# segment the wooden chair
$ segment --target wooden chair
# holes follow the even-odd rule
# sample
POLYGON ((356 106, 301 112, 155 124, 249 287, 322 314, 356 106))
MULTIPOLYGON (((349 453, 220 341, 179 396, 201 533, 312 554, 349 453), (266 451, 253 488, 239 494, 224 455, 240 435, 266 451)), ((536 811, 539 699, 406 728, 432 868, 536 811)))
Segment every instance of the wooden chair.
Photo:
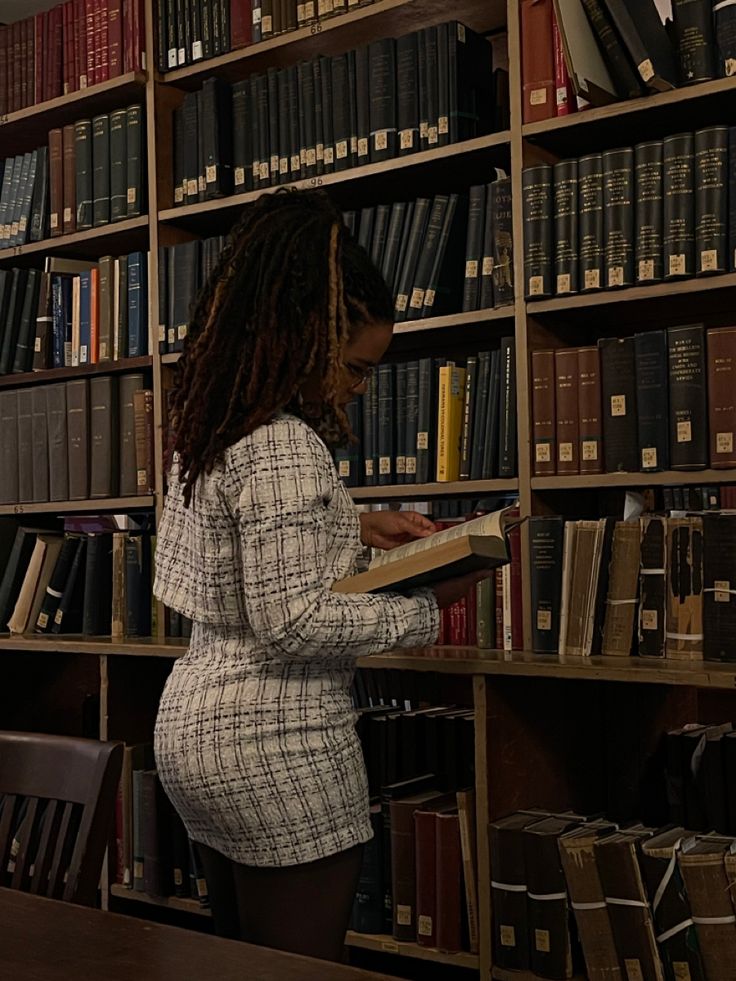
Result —
POLYGON ((0 885, 88 906, 96 905, 97 891, 103 858, 109 839, 123 759, 123 745, 119 743, 15 732, 0 732, 0 885))

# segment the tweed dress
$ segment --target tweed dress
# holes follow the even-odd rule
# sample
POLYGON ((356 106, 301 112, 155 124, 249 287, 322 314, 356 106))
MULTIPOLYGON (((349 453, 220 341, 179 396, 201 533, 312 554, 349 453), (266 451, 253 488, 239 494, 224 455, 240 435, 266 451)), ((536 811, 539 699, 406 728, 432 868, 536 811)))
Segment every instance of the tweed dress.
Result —
POLYGON ((409 597, 334 594, 330 586, 353 571, 360 544, 359 518, 325 445, 306 423, 285 413, 228 449, 221 464, 199 481, 191 508, 185 509, 178 480, 173 473, 157 540, 155 592, 160 601, 194 620, 189 652, 175 664, 162 696, 155 731, 156 764, 161 781, 191 837, 241 864, 270 867, 308 863, 371 839, 367 783, 350 695, 356 657, 435 642, 440 619, 433 594, 421 591, 409 597))

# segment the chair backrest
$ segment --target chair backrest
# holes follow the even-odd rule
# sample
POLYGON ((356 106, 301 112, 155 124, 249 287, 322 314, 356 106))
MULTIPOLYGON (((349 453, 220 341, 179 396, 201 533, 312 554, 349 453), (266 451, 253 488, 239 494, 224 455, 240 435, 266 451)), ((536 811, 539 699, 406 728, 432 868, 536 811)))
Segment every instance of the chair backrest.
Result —
POLYGON ((123 744, 65 737, 0 731, 0 885, 85 905, 95 905, 102 862, 109 839, 123 759, 123 744))

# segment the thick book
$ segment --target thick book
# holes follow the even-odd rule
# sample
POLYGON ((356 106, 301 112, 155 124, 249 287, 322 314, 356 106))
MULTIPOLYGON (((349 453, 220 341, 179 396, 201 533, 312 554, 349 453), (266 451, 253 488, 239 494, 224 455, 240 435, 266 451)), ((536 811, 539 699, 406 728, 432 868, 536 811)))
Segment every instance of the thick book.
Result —
POLYGON ((0 374, 7 374, 11 372, 21 323, 28 274, 26 269, 15 269, 10 287, 0 353, 0 374))
POLYGON ((530 584, 532 611, 532 649, 537 653, 553 654, 557 652, 559 632, 559 614, 561 598, 561 577, 563 534, 563 519, 555 516, 530 518, 529 526, 531 580, 530 584))
POLYGON ((720 77, 731 77, 736 74, 736 11, 733 4, 725 0, 720 0, 713 8, 716 41, 718 56, 718 73, 720 77))
POLYGON ((16 530, 0 582, 0 630, 6 632, 7 624, 14 610, 23 585, 31 558, 34 551, 37 536, 42 530, 20 526, 16 530))
POLYGON ((580 468, 579 453, 579 433, 580 427, 578 397, 578 348, 561 348, 554 351, 555 367, 556 447, 557 451, 556 470, 558 474, 577 474, 580 468))
POLYGON ((30 229, 28 238, 32 242, 38 242, 48 237, 49 158, 49 150, 47 146, 38 147, 37 154, 36 174, 31 205, 30 229))
POLYGON ((656 6, 652 3, 641 3, 636 0, 605 0, 605 4, 613 22, 625 45, 641 80, 648 88, 657 91, 667 91, 677 86, 678 75, 671 43, 656 6))
MULTIPOLYGON (((406 275, 412 279, 402 279, 399 296, 403 307, 403 295, 409 296, 404 319, 417 319, 424 314, 427 290, 432 289, 432 303, 433 307, 436 283, 432 284, 431 279, 434 262, 439 251, 445 217, 448 209, 449 200, 446 195, 436 195, 422 229, 421 241, 416 262, 412 262, 415 242, 412 236, 408 242, 406 260, 406 275), (414 270, 412 275, 411 269, 412 265, 414 270)), ((419 223, 424 212, 423 199, 419 199, 414 214, 416 224, 413 225, 412 234, 420 228, 419 223)))
POLYGON ((231 87, 219 78, 206 79, 203 85, 203 103, 204 117, 201 123, 204 133, 206 199, 210 199, 230 194, 233 189, 232 164, 232 129, 230 122, 232 111, 232 100, 231 87))
POLYGON ((635 621, 640 563, 640 531, 638 523, 634 522, 617 521, 614 526, 607 598, 607 607, 605 617, 601 653, 605 656, 629 656, 631 652, 635 621))
POLYGON ((581 158, 578 162, 579 271, 580 289, 585 292, 601 289, 604 284, 604 213, 603 164, 601 154, 591 154, 581 158))
POLYGON ((93 226, 98 227, 110 223, 110 159, 109 116, 104 114, 93 118, 92 123, 93 194, 93 226))
POLYGON ((588 346, 578 349, 578 400, 579 422, 579 465, 581 474, 593 474, 603 472, 603 441, 601 407, 601 385, 600 356, 597 346, 588 346))
POLYGON ((714 79, 718 76, 716 42, 714 28, 714 4, 709 0, 674 0, 672 5, 673 19, 674 43, 677 56, 680 84, 686 86, 714 79))
POLYGON ((662 281, 664 271, 663 228, 663 146, 661 140, 638 144, 635 148, 634 174, 635 178, 635 224, 634 233, 635 255, 635 277, 638 284, 662 281))
POLYGON ((65 501, 70 499, 69 486, 68 449, 67 406, 66 387, 63 382, 57 384, 44 386, 46 401, 48 444, 49 478, 49 501, 65 501))
POLYGON ((578 184, 578 160, 560 161, 554 165, 553 172, 554 257, 554 291, 558 296, 577 292, 579 287, 578 268, 579 245, 578 184))
POLYGON ((505 337, 501 339, 499 366, 500 374, 498 430, 498 476, 503 479, 517 476, 517 410, 516 387, 516 364, 515 341, 513 337, 505 337))
MULTIPOLYGON (((76 225, 78 230, 87 230, 93 227, 93 157, 92 120, 79 120, 75 125, 75 157, 76 179, 76 225)), ((53 145, 50 152, 53 159, 53 145)), ((53 180, 53 164, 52 166, 52 182, 53 180)))
POLYGON ((125 635, 132 637, 144 637, 151 635, 151 537, 149 533, 126 535, 125 543, 125 635))
POLYGON ((35 622, 29 625, 38 633, 51 633, 56 613, 70 574, 71 568, 77 552, 80 536, 65 535, 63 543, 48 583, 41 603, 41 607, 35 622))
POLYGON ((436 856, 436 888, 437 894, 436 909, 437 913, 436 934, 437 947, 441 950, 449 952, 458 952, 463 949, 463 886, 461 844, 459 815, 456 808, 450 811, 439 811, 435 816, 436 856))
POLYGON ((631 98, 641 95, 643 91, 643 82, 631 60, 629 53, 611 18, 603 0, 582 0, 585 11, 600 46, 601 51, 620 98, 631 98))
POLYGON ((91 377, 89 387, 90 409, 90 498, 104 498, 118 496, 119 457, 118 402, 117 378, 109 376, 91 377))
POLYGON ((463 401, 465 386, 465 370, 456 366, 451 362, 439 369, 438 409, 437 418, 437 466, 436 477, 437 481, 457 481, 460 476, 460 462, 462 431, 463 401))
POLYGON ((62 544, 62 536, 43 533, 37 535, 30 561, 14 608, 8 623, 9 631, 14 634, 23 634, 36 620, 62 544))
POLYGON ((492 928, 494 964, 506 970, 525 970, 529 968, 530 955, 528 916, 527 880, 524 846, 524 830, 546 815, 538 813, 520 812, 492 822, 489 827, 491 866, 493 870, 492 893, 492 928))
POLYGON ((511 178, 505 177, 491 183, 491 198, 493 213, 494 237, 494 250, 493 283, 495 306, 499 307, 512 304, 514 300, 514 278, 511 191, 511 178))
POLYGON ((485 215, 487 211, 486 202, 486 186, 482 184, 471 186, 469 194, 469 202, 465 257, 465 270, 462 308, 464 312, 479 309, 480 291, 480 282, 484 236, 485 215))
POLYGON ((736 635, 736 598, 731 591, 731 584, 736 581, 736 566, 734 546, 736 542, 736 515, 725 514, 704 514, 703 519, 703 617, 704 637, 703 641, 704 659, 711 661, 734 661, 734 639, 736 635))
POLYGON ((50 176, 49 183, 50 188, 49 219, 51 237, 61 236, 63 232, 63 137, 62 129, 54 129, 49 132, 49 172, 50 176))
POLYGON ((634 338, 608 338, 598 341, 601 363, 601 379, 604 463, 606 472, 636 472, 639 468, 639 459, 637 437, 637 414, 634 338))
POLYGON ((127 284, 128 288, 127 305, 128 334, 127 339, 127 357, 139 357, 148 354, 148 254, 143 252, 134 252, 129 255, 127 261, 127 284))
POLYGON ((136 430, 134 401, 135 393, 144 389, 144 376, 139 373, 121 375, 119 382, 119 438, 118 442, 119 452, 119 496, 134 496, 138 493, 137 480, 136 441, 136 430))
POLYGON ((395 397, 394 370, 391 364, 380 365, 377 374, 377 434, 378 485, 389 485, 394 483, 395 445, 394 423, 395 397))
POLYGON ((524 286, 525 296, 529 299, 539 299, 551 296, 553 292, 554 255, 553 250, 553 170, 548 163, 524 169, 522 175, 523 216, 524 230, 524 286))
POLYGON ((33 473, 34 456, 33 449, 33 412, 32 389, 22 389, 17 392, 18 408, 17 422, 18 428, 18 502, 33 502, 33 490, 34 486, 33 473))
POLYGON ((105 533, 95 532, 87 535, 87 547, 85 557, 83 611, 82 632, 84 636, 101 636, 110 634, 112 605, 112 535, 105 533))
POLYGON ((695 188, 694 137, 692 133, 682 133, 663 139, 663 180, 664 202, 663 228, 664 264, 665 279, 688 277, 695 275, 695 188))
POLYGON ((605 286, 610 289, 631 286, 634 282, 634 151, 631 147, 603 152, 601 155, 603 174, 605 286))
POLYGON ((36 269, 30 269, 27 276, 25 292, 21 309, 12 370, 15 373, 24 373, 30 371, 32 367, 34 351, 34 343, 40 284, 42 274, 36 269))
POLYGON ((406 591, 478 570, 495 568, 508 562, 509 558, 507 531, 513 522, 505 509, 472 520, 437 533, 429 537, 381 554, 372 562, 369 570, 336 583, 333 590, 341 593, 376 592, 399 589, 406 591))
POLYGON ((416 916, 416 866, 414 812, 442 799, 436 790, 426 790, 407 797, 389 801, 388 809, 390 816, 390 829, 389 833, 390 849, 391 885, 393 900, 393 912, 392 933, 395 939, 415 941, 417 929, 416 916))
POLYGON ((523 835, 527 886, 530 957, 530 967, 538 977, 570 978, 573 970, 573 945, 565 879, 560 856, 559 838, 575 826, 575 822, 563 817, 549 817, 526 828, 523 835))
POLYGON ((708 418, 706 384, 707 378, 705 346, 705 331, 702 324, 668 328, 669 397, 670 467, 677 470, 705 469, 709 460, 708 418))
POLYGON ((697 516, 667 518, 666 528, 667 532, 666 549, 667 561, 666 594, 667 603, 666 616, 666 657, 677 660, 697 660, 703 657, 703 575, 702 571, 703 539, 702 517, 697 516))
POLYGON ((133 392, 135 427, 135 455, 136 477, 136 493, 140 495, 153 494, 155 487, 154 447, 153 392, 149 389, 142 389, 133 392))
MULTIPOLYGON (((2 440, 0 444, 0 504, 16 504, 19 500, 18 416, 18 402, 16 390, 7 390, 0 393, 0 430, 2 434, 2 440)), ((0 621, 0 630, 3 625, 0 621)))
POLYGON ((736 467, 736 405, 733 400, 736 389, 736 328, 726 327, 707 331, 707 370, 708 416, 710 440, 709 466, 715 469, 726 469, 736 467))
POLYGON ((522 113, 524 123, 530 123, 546 119, 556 115, 555 108, 553 44, 553 0, 522 0, 521 6, 522 78, 522 113))
POLYGON ((494 229, 492 199, 492 186, 489 182, 486 187, 486 199, 483 232, 483 242, 480 267, 480 279, 478 309, 491 309, 494 305, 493 273, 494 269, 494 229))
POLYGON ((556 474, 556 434, 555 381, 555 351, 549 349, 531 352, 532 376, 532 424, 533 472, 535 476, 547 476, 556 474))
POLYGON ((603 52, 587 17, 581 0, 554 0, 555 74, 557 115, 564 115, 577 110, 577 96, 594 105, 604 105, 617 98, 617 89, 605 60, 603 52))
POLYGON ((729 268, 728 247, 728 224, 729 214, 728 203, 729 185, 728 126, 714 126, 696 131, 694 140, 695 218, 695 267, 697 275, 727 272, 729 268))
POLYGON ((722 976, 724 966, 736 963, 736 928, 732 898, 733 879, 732 851, 735 839, 708 835, 696 840, 687 842, 687 848, 680 849, 677 860, 687 895, 692 918, 695 923, 697 936, 706 978, 722 976))
POLYGON ((666 331, 653 331, 645 333, 636 334, 634 339, 637 401, 639 467, 643 472, 649 472, 669 469, 668 348, 666 331))
POLYGON ((124 220, 127 216, 127 141, 126 110, 118 110, 110 114, 110 186, 111 218, 113 222, 124 220))
MULTIPOLYGON (((420 146, 419 121, 419 33, 415 32, 396 39, 396 67, 397 101, 396 121, 397 125, 397 149, 400 156, 419 151, 420 146)), ((357 95, 361 95, 359 86, 357 95)))
POLYGON ((658 515, 643 515, 641 519, 641 553, 638 652, 640 657, 665 657, 667 619, 667 519, 658 515))
POLYGON ((392 38, 386 38, 369 44, 369 57, 370 83, 369 87, 370 107, 370 162, 376 162, 394 157, 397 153, 396 58, 396 43, 392 38))
POLYGON ((63 162, 63 193, 62 224, 63 234, 73 233, 76 229, 75 187, 76 183, 75 172, 75 128, 72 124, 63 127, 62 136, 63 162))

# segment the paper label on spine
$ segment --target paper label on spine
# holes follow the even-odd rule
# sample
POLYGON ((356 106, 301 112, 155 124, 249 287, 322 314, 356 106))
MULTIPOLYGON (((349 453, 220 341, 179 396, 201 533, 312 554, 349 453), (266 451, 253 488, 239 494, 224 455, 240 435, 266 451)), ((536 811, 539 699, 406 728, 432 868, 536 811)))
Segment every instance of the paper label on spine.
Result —
POLYGON ((267 180, 270 175, 270 170, 269 161, 262 161, 259 165, 259 178, 262 180, 267 180))
POLYGON ((493 274, 494 264, 494 258, 491 256, 484 256, 482 262, 482 276, 490 276, 493 274))
POLYGON ((549 610, 537 610, 536 625, 538 631, 550 631, 552 628, 552 612, 549 610))
POLYGON ((106 360, 108 356, 108 348, 106 342, 100 341, 99 348, 99 359, 102 361, 106 360))
POLYGON ((600 270, 596 269, 590 269, 585 271, 584 280, 585 288, 590 290, 592 289, 600 289, 600 270))
POLYGON ((201 41, 197 41, 192 43, 192 57, 194 61, 199 60, 203 58, 203 45, 201 41))
POLYGON ((692 440, 692 425, 690 420, 686 420, 677 423, 677 443, 690 443, 692 440))
POLYGON ((205 176, 207 184, 214 183, 217 179, 217 165, 206 165, 206 171, 205 176))
POLYGON ((424 290, 415 286, 412 291, 410 302, 410 307, 417 309, 421 309, 424 301, 424 290))
POLYGON ((260 7, 258 7, 253 10, 252 14, 252 18, 254 26, 258 26, 261 23, 262 11, 260 7))
POLYGON ((736 59, 732 58, 726 58, 724 63, 725 73, 726 77, 731 77, 736 75, 736 59))
POLYGON ((432 146, 438 144, 438 127, 435 125, 430 125, 428 128, 428 145, 432 146))
POLYGON ((236 167, 234 171, 234 182, 236 187, 238 187, 245 184, 245 168, 241 167, 236 167))
POLYGON ((185 48, 179 48, 177 54, 178 60, 178 64, 181 66, 186 63, 186 52, 185 48))
MULTIPOLYGON (((59 226, 59 217, 58 213, 51 213, 50 218, 50 225, 51 229, 57 229, 59 226)), ((7 237, 7 235, 4 236, 7 237)))
POLYGON ((358 139, 358 154, 359 158, 366 157, 369 155, 369 143, 368 138, 362 137, 358 139))
POLYGON ((648 259, 650 260, 640 260, 638 268, 638 279, 643 282, 654 279, 654 260, 648 259))
POLYGON ((264 34, 272 32, 273 28, 272 15, 262 16, 262 31, 264 34))
POLYGON ((72 218, 72 209, 69 207, 65 207, 63 214, 63 220, 65 224, 71 223, 72 218))
POLYGON ((402 475, 406 474, 406 457, 402 456, 396 456, 396 471, 397 475, 402 475))
POLYGON ((346 140, 341 140, 336 143, 335 151, 337 159, 341 160, 347 158, 348 154, 348 144, 346 140))
POLYGON ((686 256, 683 254, 674 254, 669 256, 669 276, 686 275, 686 256))
POLYGON ((535 929, 535 946, 537 951, 548 953, 550 952, 550 934, 548 930, 539 929, 535 929))
POLYGON ((324 161, 325 165, 332 165, 334 162, 334 148, 331 146, 325 146, 324 151, 324 161))
POLYGON ((411 906, 398 904, 396 908, 396 921, 398 925, 407 926, 411 926, 412 922, 412 910, 411 906))
POLYGON ((657 465, 657 451, 656 447, 646 447, 642 449, 641 453, 642 469, 656 469, 657 465))
POLYGON ((400 312, 404 312, 407 308, 408 302, 408 295, 404 294, 398 294, 395 305, 396 310, 400 312))
POLYGON ((641 628, 644 630, 657 630, 658 624, 658 617, 657 610, 641 610, 641 628))
POLYGON ((127 204, 135 204, 137 197, 137 189, 134 187, 129 187, 127 190, 127 204))
POLYGON ((399 136, 400 148, 403 150, 409 150, 413 149, 414 143, 414 134, 413 130, 409 129, 400 131, 399 136))
POLYGON ((405 463, 405 471, 407 475, 412 475, 416 474, 416 456, 407 456, 405 463))
POLYGON ((691 973, 687 962, 674 961, 672 962, 673 974, 676 981, 691 981, 691 973))
POLYGON ((449 116, 440 116, 438 119, 438 135, 444 135, 449 134, 449 116))
POLYGON ((724 580, 718 580, 714 582, 714 598, 715 602, 724 603, 730 602, 730 581, 724 580))
POLYGON ((541 443, 537 443, 535 449, 535 461, 538 463, 549 463, 551 460, 551 444, 547 442, 543 442, 541 443))
POLYGON ((175 69, 177 66, 177 54, 176 49, 169 49, 167 55, 167 67, 170 69, 175 69))
POLYGON ((571 292, 571 278, 570 274, 561 274, 557 276, 557 294, 565 294, 571 292))
POLYGON ((348 478, 350 475, 350 461, 342 459, 339 464, 339 476, 342 478, 348 478))
POLYGON ((420 936, 429 937, 432 935, 432 919, 430 916, 420 915, 417 922, 417 931, 420 936))
POLYGON ((186 324, 180 324, 177 328, 177 339, 182 340, 187 337, 188 325, 186 324))
POLYGON ((622 394, 620 395, 615 395, 611 396, 611 415, 614 417, 622 417, 626 415, 626 396, 622 394))
POLYGON ((432 307, 434 302, 435 296, 435 290, 431 289, 428 289, 425 291, 424 304, 427 308, 432 307))
POLYGON ((372 459, 364 459, 364 470, 366 476, 374 476, 374 464, 372 459))
POLYGON ((196 196, 198 193, 198 183, 197 179, 187 179, 187 196, 196 196))
POLYGON ((720 432, 716 434, 716 450, 717 454, 729 454, 733 452, 733 432, 720 432))
POLYGON ((718 257, 717 250, 703 250, 700 254, 700 259, 701 271, 703 272, 718 271, 718 257))
POLYGON ((428 431, 422 431, 417 433, 417 450, 427 451, 429 447, 429 435, 428 431))
POLYGON ((573 444, 570 442, 561 442, 559 445, 559 462, 565 463, 569 463, 573 462, 573 444))
POLYGON ((467 260, 465 266, 465 279, 477 279, 478 273, 479 264, 477 260, 467 260))
POLYGON ((638 70, 641 77, 644 82, 648 82, 653 78, 655 73, 651 59, 646 59, 638 65, 638 70))
POLYGON ((544 295, 544 276, 533 276, 529 278, 529 283, 528 294, 532 296, 544 295))
POLYGON ((139 469, 137 472, 137 486, 141 488, 146 487, 147 483, 147 474, 145 469, 139 469))
POLYGON ((515 930, 514 926, 502 925, 500 927, 500 941, 502 946, 512 948, 516 946, 515 934, 515 930))
POLYGON ((387 131, 383 130, 375 133, 374 136, 374 149, 377 151, 382 151, 387 149, 388 143, 388 135, 387 131))
POLYGON ((37 625, 43 629, 45 629, 48 623, 49 618, 47 613, 41 612, 38 616, 37 621, 37 625))
POLYGON ((391 457, 380 456, 379 461, 379 474, 384 475, 391 475, 391 457))
POLYGON ((608 284, 609 288, 614 287, 619 287, 624 285, 624 270, 622 266, 612 266, 608 268, 608 284))
POLYGON ((174 194, 174 200, 175 204, 179 204, 183 203, 184 197, 184 188, 180 185, 175 187, 174 194))
POLYGON ((547 101, 547 92, 546 88, 532 89, 529 95, 530 105, 535 106, 545 105, 547 101))
POLYGON ((316 166, 316 148, 307 148, 306 155, 306 165, 309 167, 316 166))
POLYGON ((40 353, 41 349, 41 339, 40 337, 36 337, 34 343, 34 353, 40 353))

